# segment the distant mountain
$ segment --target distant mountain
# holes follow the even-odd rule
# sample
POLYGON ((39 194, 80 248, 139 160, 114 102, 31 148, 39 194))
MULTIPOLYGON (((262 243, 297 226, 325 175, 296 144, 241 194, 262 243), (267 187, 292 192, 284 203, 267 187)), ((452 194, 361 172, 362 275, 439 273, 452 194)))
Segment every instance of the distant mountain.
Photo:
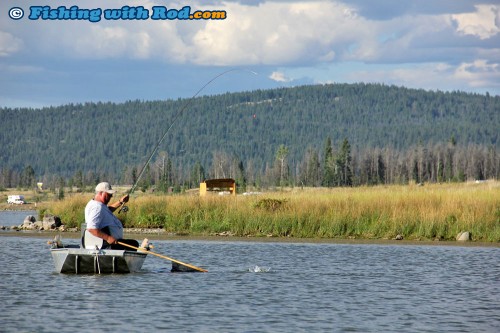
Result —
POLYGON ((185 99, 161 101, 130 101, 122 104, 104 103, 69 104, 64 106, 35 109, 24 108, 18 109, 0 108, 0 169, 21 171, 28 165, 32 166, 37 176, 43 175, 72 176, 78 171, 104 174, 117 180, 125 170, 143 165, 158 141, 171 124, 176 115, 188 101, 190 105, 179 115, 158 151, 165 152, 174 165, 189 170, 197 161, 207 170, 211 167, 213 158, 218 154, 234 156, 246 166, 250 163, 256 170, 264 171, 267 164, 274 164, 278 147, 282 144, 288 148, 288 159, 291 166, 299 163, 308 149, 314 149, 322 154, 326 139, 330 138, 337 147, 344 138, 348 140, 354 153, 371 148, 386 147, 399 151, 403 151, 419 145, 453 142, 460 147, 472 144, 498 149, 500 142, 500 97, 459 92, 437 92, 374 84, 358 84, 316 85, 199 97, 191 101, 185 99))

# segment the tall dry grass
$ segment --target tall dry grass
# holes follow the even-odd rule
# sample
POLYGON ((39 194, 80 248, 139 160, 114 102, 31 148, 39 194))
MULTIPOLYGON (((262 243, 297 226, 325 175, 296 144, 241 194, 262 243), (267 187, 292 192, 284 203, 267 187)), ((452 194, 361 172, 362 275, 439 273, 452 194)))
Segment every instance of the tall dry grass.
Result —
MULTIPOLYGON (((462 184, 389 186, 325 189, 310 189, 268 193, 252 196, 167 196, 145 195, 131 199, 128 213, 118 215, 127 227, 140 227, 144 228, 161 227, 167 231, 180 234, 203 235, 225 232, 240 236, 266 236, 312 238, 360 238, 389 239, 401 235, 406 239, 433 239, 452 240, 462 231, 470 231, 474 240, 500 242, 500 182, 489 182, 478 184, 462 184)), ((63 221, 71 226, 79 225, 84 219, 82 211, 89 197, 79 195, 51 205, 48 211, 60 216, 63 221)))

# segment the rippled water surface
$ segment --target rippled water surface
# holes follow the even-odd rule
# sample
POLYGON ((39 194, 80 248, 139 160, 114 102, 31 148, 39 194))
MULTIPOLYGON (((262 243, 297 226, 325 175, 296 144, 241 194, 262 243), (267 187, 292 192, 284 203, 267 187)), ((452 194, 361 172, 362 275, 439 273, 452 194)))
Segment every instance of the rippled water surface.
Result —
POLYGON ((0 226, 7 226, 5 227, 14 226, 18 226, 23 224, 24 220, 28 215, 32 215, 36 217, 38 217, 38 215, 37 211, 27 210, 29 211, 0 211, 0 226))
POLYGON ((428 246, 311 244, 236 242, 154 241, 156 252, 208 269, 209 273, 170 273, 170 262, 149 255, 140 273, 120 275, 65 275, 54 273, 53 263, 45 239, 0 236, 0 332, 80 332, 123 331, 240 332, 496 332, 500 324, 500 252, 499 248, 428 246))

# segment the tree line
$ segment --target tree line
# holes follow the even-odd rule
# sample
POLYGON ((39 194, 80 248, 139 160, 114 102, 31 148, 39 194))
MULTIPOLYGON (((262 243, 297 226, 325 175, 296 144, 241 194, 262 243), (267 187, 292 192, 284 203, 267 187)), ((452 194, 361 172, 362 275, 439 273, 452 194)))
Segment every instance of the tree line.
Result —
POLYGON ((214 178, 232 178, 236 180, 238 191, 243 192, 249 189, 265 189, 281 187, 333 187, 392 184, 460 182, 476 180, 500 179, 500 154, 495 148, 477 145, 458 146, 452 138, 448 143, 430 144, 419 144, 403 152, 390 147, 353 150, 347 138, 335 145, 328 136, 321 150, 310 146, 299 160, 290 159, 288 146, 280 145, 276 150, 274 159, 265 164, 263 169, 256 168, 252 161, 244 162, 236 156, 223 151, 214 151, 211 166, 205 167, 199 162, 187 168, 180 161, 170 157, 164 152, 160 152, 153 162, 147 165, 139 178, 143 166, 126 167, 120 174, 111 175, 104 173, 79 170, 70 177, 38 175, 30 164, 20 172, 5 168, 0 170, 0 188, 36 188, 37 181, 42 181, 45 187, 55 191, 68 186, 83 190, 91 190, 98 182, 112 179, 114 183, 131 185, 137 183, 137 190, 146 191, 152 190, 167 193, 176 193, 198 187, 203 180, 214 178))
POLYGON ((173 191, 195 187, 204 178, 234 177, 241 184, 259 187, 284 186, 355 186, 365 184, 456 181, 498 178, 498 163, 500 111, 500 97, 462 92, 443 92, 373 84, 356 83, 316 85, 197 97, 173 124, 174 115, 187 103, 184 99, 160 101, 130 101, 123 103, 95 103, 73 104, 38 109, 24 108, 0 108, 0 187, 29 187, 34 182, 43 182, 45 186, 56 187, 60 184, 73 184, 77 187, 88 186, 104 179, 116 184, 134 184, 152 149, 169 126, 174 125, 140 180, 140 188, 173 191))

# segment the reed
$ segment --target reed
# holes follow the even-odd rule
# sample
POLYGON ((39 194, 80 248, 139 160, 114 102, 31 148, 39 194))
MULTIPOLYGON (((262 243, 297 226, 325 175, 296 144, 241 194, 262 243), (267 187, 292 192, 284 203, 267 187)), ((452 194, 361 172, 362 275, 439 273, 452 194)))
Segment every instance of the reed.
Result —
POLYGON ((73 194, 60 201, 55 201, 48 203, 43 203, 38 210, 39 214, 39 218, 43 218, 44 215, 55 215, 59 216, 64 224, 69 227, 73 227, 80 226, 80 224, 84 222, 84 208, 89 199, 89 194, 73 194))
MULTIPOLYGON (((200 197, 191 195, 175 196, 145 195, 131 199, 128 213, 119 215, 126 227, 163 228, 168 232, 195 235, 207 235, 224 232, 240 236, 261 236, 315 238, 391 239, 401 234, 405 239, 422 240, 453 240, 460 231, 470 231, 475 241, 500 242, 500 182, 489 182, 479 184, 462 184, 389 186, 325 189, 297 189, 281 192, 266 193, 254 196, 214 196, 200 197)), ((50 207, 51 212, 59 216, 68 225, 77 225, 83 221, 83 208, 86 202, 79 197, 72 197, 50 207)))

